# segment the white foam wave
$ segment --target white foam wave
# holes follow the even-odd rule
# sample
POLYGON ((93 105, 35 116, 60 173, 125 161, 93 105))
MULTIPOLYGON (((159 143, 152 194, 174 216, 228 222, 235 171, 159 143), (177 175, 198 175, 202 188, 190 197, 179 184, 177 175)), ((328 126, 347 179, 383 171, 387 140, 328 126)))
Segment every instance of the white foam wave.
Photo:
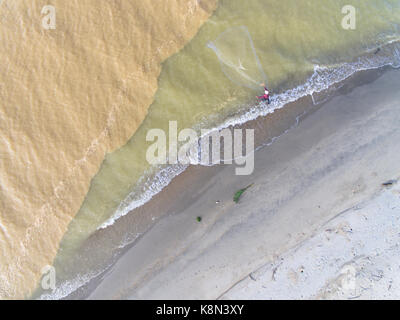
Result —
MULTIPOLYGON (((161 169, 157 168, 153 168, 153 170, 159 170, 153 178, 148 178, 139 192, 137 191, 131 192, 121 203, 115 212, 113 216, 101 225, 98 229, 103 229, 113 224, 116 220, 125 215, 131 211, 143 205, 151 199, 152 197, 158 193, 172 181, 174 177, 185 171, 188 165, 172 165, 161 169), (139 194, 139 197, 136 196, 139 194)), ((142 179, 151 175, 147 172, 142 177, 142 179)), ((140 185, 141 180, 137 183, 140 185)))
POLYGON ((41 294, 38 300, 60 300, 67 297, 67 296, 76 291, 88 283, 94 278, 100 275, 103 271, 99 271, 77 276, 75 279, 66 281, 58 285, 57 286, 54 291, 48 292, 50 293, 45 293, 41 294))

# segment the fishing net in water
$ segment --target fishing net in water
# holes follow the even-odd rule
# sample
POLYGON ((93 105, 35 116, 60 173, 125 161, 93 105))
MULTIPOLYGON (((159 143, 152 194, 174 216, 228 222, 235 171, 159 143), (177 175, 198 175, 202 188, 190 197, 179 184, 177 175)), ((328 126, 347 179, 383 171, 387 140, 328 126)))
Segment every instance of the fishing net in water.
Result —
POLYGON ((239 85, 252 89, 259 90, 262 83, 267 83, 267 78, 256 53, 251 36, 246 27, 242 26, 237 27, 233 27, 220 34, 216 40, 208 42, 207 46, 213 50, 220 61, 222 70, 227 77, 233 82, 239 85))

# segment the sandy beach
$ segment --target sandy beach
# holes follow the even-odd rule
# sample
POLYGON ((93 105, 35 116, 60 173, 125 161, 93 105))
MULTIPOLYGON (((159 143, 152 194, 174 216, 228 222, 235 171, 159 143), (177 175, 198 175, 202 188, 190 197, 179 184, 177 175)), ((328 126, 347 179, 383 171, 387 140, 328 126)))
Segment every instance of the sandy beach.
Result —
MULTIPOLYGON (((381 183, 399 178, 400 105, 400 71, 391 69, 383 74, 375 72, 374 81, 370 80, 355 88, 344 85, 336 96, 300 121, 298 125, 255 153, 255 172, 249 177, 234 176, 234 166, 221 166, 209 168, 192 168, 177 178, 159 197, 177 195, 162 210, 164 215, 121 256, 105 274, 90 287, 89 299, 221 299, 332 298, 394 298, 398 293, 388 290, 386 284, 392 288, 399 286, 399 277, 394 273, 400 262, 395 251, 399 244, 398 231, 400 209, 399 190, 396 185, 385 187, 381 183), (343 292, 343 274, 356 274, 356 287, 343 292), (253 183, 237 205, 231 200, 235 191, 253 183), (363 281, 369 284, 367 292, 360 290, 363 281), (369 273, 359 272, 364 265, 369 264, 369 273), (195 220, 198 216, 202 217, 201 224, 195 220)), ((147 206, 150 210, 158 201, 156 197, 147 206)))
POLYGON ((221 299, 363 299, 375 300, 380 299, 399 299, 400 279, 398 271, 400 267, 400 245, 398 228, 400 223, 400 189, 398 185, 387 189, 378 195, 338 215, 323 225, 315 235, 286 252, 277 259, 257 270, 223 294, 221 299))

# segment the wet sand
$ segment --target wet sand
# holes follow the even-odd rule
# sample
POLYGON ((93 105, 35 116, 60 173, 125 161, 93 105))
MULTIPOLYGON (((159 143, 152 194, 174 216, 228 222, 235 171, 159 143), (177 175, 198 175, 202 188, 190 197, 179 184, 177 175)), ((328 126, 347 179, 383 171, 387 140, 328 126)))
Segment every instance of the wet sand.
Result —
MULTIPOLYGON (((270 264, 276 264, 286 254, 320 232, 328 221, 355 206, 375 198, 382 190, 382 183, 400 176, 399 128, 400 114, 400 71, 390 70, 374 81, 353 89, 346 85, 339 89, 339 94, 300 121, 299 125, 280 137, 272 144, 257 151, 255 155, 255 171, 250 177, 234 176, 235 166, 221 166, 210 168, 192 168, 180 176, 141 210, 151 209, 160 216, 158 221, 119 257, 107 273, 90 286, 88 298, 169 299, 205 299, 228 298, 240 293, 241 298, 255 297, 254 293, 234 286, 241 282, 247 288, 246 281, 256 271, 270 264), (237 205, 231 200, 236 190, 253 183, 237 205), (170 198, 165 206, 157 206, 157 200, 170 198), (197 215, 202 217, 201 223, 196 221, 197 215)), ((308 296, 317 297, 326 282, 310 274, 309 279, 315 286, 308 296)), ((343 261, 339 261, 332 269, 339 273, 342 269, 343 261)), ((300 269, 290 273, 291 280, 303 274, 300 269)), ((371 233, 367 238, 371 240, 377 235, 371 233)), ((279 297, 272 292, 269 297, 279 297)))

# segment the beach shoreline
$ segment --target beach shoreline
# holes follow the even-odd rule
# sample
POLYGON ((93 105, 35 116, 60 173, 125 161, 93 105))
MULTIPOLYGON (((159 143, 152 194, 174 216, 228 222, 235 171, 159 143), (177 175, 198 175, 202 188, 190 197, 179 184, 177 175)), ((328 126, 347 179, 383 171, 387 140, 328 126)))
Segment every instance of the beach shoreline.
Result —
MULTIPOLYGON (((69 299, 84 298, 137 298, 141 299, 156 298, 218 298, 233 285, 264 264, 312 235, 324 221, 339 210, 344 210, 378 192, 382 181, 393 177, 394 171, 398 170, 388 158, 382 156, 390 165, 380 167, 375 177, 368 177, 368 183, 355 180, 355 187, 363 189, 352 197, 341 196, 347 199, 339 201, 337 194, 330 196, 325 193, 320 194, 321 202, 326 202, 326 206, 336 204, 325 214, 315 212, 311 214, 301 213, 311 222, 299 221, 297 225, 305 229, 295 235, 291 227, 289 210, 280 215, 271 213, 273 208, 278 211, 282 209, 282 198, 289 198, 285 189, 292 189, 302 181, 281 181, 282 186, 273 192, 282 192, 280 198, 276 193, 273 200, 263 200, 262 195, 266 196, 258 180, 265 182, 266 177, 271 177, 280 170, 289 170, 273 162, 269 165, 257 164, 262 159, 270 157, 275 158, 280 152, 285 154, 282 162, 293 161, 291 165, 296 164, 296 155, 286 144, 291 143, 291 147, 299 148, 298 153, 316 152, 312 143, 317 137, 309 136, 312 130, 327 130, 335 124, 344 131, 339 112, 329 111, 339 98, 344 105, 339 111, 346 112, 346 105, 350 115, 355 117, 360 116, 360 110, 352 113, 350 109, 353 104, 365 103, 366 99, 357 92, 362 91, 363 95, 368 95, 368 88, 374 91, 377 86, 381 90, 388 90, 378 82, 386 81, 392 86, 398 72, 391 69, 382 75, 382 70, 364 72, 341 86, 337 95, 310 113, 295 127, 269 146, 256 152, 256 161, 255 172, 252 176, 239 178, 234 176, 233 169, 228 166, 202 167, 191 167, 173 180, 168 186, 148 203, 116 221, 115 225, 95 233, 96 242, 107 237, 113 229, 122 232, 130 227, 139 225, 135 218, 148 216, 143 223, 148 223, 152 226, 139 237, 115 256, 109 269, 71 295, 64 297, 69 299), (247 253, 249 260, 234 258, 234 248, 222 239, 245 223, 254 212, 261 211, 263 201, 272 207, 266 211, 272 222, 287 230, 286 236, 272 233, 268 238, 271 248, 267 248, 260 228, 256 228, 258 236, 251 236, 248 240, 243 230, 235 235, 235 244, 248 242, 250 247, 257 245, 266 249, 263 253, 247 253), (232 197, 236 189, 254 182, 255 186, 248 190, 238 206, 233 205, 232 197), (214 256, 218 249, 209 249, 218 246, 225 247, 226 257, 214 256), (181 278, 175 268, 185 263, 188 271, 181 278), (311 144, 310 148, 293 144, 296 137, 303 144, 311 144), (322 112, 328 113, 318 117, 318 125, 311 120, 322 112), (179 277, 172 290, 170 280, 179 277), (196 268, 189 261, 200 259, 196 268), (195 218, 202 215, 202 222, 198 223, 195 218), (314 123, 304 130, 306 122, 314 123), (156 290, 155 284, 159 288, 160 284, 167 287, 156 290), (155 216, 150 213, 160 212, 160 216, 155 216), (216 261, 207 266, 207 261, 216 261), (354 98, 352 102, 347 101, 350 97, 354 98), (203 256, 212 258, 202 260, 203 256), (296 132, 303 129, 301 135, 296 132), (357 182, 364 187, 357 187, 357 182), (210 287, 214 282, 217 286, 210 287), (232 215, 231 220, 226 215, 232 215)), ((326 189, 326 178, 319 177, 312 183, 326 189)), ((373 112, 372 103, 377 107, 383 102, 373 98, 368 110, 373 112)), ((352 177, 347 173, 337 178, 336 184, 352 177)), ((279 116, 278 112, 290 112, 284 108, 268 116, 279 116)), ((304 105, 310 106, 311 98, 305 97, 304 105)), ((322 159, 327 162, 330 156, 328 152, 322 159)), ((295 212, 300 208, 292 205, 291 210, 295 212)), ((346 172, 344 162, 339 167, 346 172)), ((257 127, 254 122, 246 125, 257 127)), ((287 201, 292 202, 299 199, 292 195, 294 200, 287 201)), ((318 200, 313 196, 309 200, 318 200)), ((246 232, 252 232, 247 226, 246 232)), ((347 186, 347 192, 352 193, 347 186)))
MULTIPOLYGON (((397 0, 334 1, 305 1, 175 0, 158 3, 150 0, 68 1, 54 0, 50 3, 0 0, 2 73, 4 81, 0 82, 1 105, 0 218, 0 299, 189 299, 230 299, 235 296, 265 299, 280 296, 270 285, 268 291, 261 285, 269 276, 269 265, 286 256, 292 263, 278 265, 289 270, 301 260, 296 250, 309 250, 320 238, 331 237, 322 230, 329 219, 343 212, 348 216, 363 204, 370 219, 389 210, 382 203, 386 201, 396 209, 397 186, 381 187, 382 180, 397 179, 399 115, 397 109, 400 60, 400 4, 397 0), (198 160, 192 152, 187 165, 180 153, 176 164, 174 149, 182 151, 182 136, 191 131, 191 143, 201 143, 202 136, 224 130, 233 132, 233 156, 226 146, 230 138, 226 136, 220 146, 225 158, 217 165, 198 160), (255 158, 240 156, 237 134, 246 132, 242 153, 255 144, 255 158), (156 158, 165 160, 165 164, 154 163, 149 157, 159 141, 156 158), (265 90, 270 92, 269 104, 256 98, 265 90), (238 176, 240 172, 254 166, 252 175, 238 176), (356 10, 347 16, 343 11, 350 7, 356 10), (164 158, 162 141, 169 146, 164 158), (352 21, 351 26, 344 23, 349 17, 352 21)), ((363 233, 363 239, 331 224, 330 229, 346 235, 348 252, 356 250, 381 265, 381 261, 367 251, 376 245, 386 254, 388 248, 363 233), (356 238, 369 244, 366 248, 357 247, 356 238)), ((317 293, 303 289, 303 297, 326 298, 338 283, 326 281, 317 293)), ((369 223, 364 229, 391 234, 386 243, 397 245, 393 231, 369 223)), ((284 286, 294 289, 282 274, 274 273, 284 286)), ((397 285, 377 271, 385 286, 397 285)), ((383 225, 397 224, 392 215, 383 225)), ((321 244, 328 252, 332 242, 321 244)), ((291 279, 303 279, 291 271, 291 279)), ((330 277, 339 279, 333 268, 330 277)), ((355 269, 365 264, 352 264, 355 269)), ((356 227, 363 223, 353 220, 356 227)))

